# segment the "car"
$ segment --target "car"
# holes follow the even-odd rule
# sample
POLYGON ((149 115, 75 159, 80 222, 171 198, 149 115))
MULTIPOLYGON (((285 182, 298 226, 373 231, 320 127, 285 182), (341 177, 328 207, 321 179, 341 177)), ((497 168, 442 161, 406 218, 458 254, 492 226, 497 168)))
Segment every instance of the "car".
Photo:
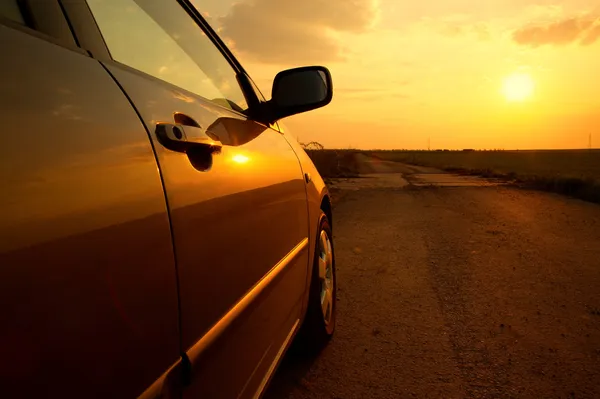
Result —
POLYGON ((0 8, 0 47, 4 56, 0 68, 0 113, 2 121, 0 231, 0 397, 125 398, 254 398, 262 395, 292 340, 302 349, 316 354, 332 337, 336 321, 336 281, 331 200, 325 183, 304 150, 279 121, 285 117, 328 105, 334 93, 330 73, 325 66, 306 66, 283 71, 273 78, 272 98, 267 101, 241 65, 194 6, 188 0, 6 0, 0 8))

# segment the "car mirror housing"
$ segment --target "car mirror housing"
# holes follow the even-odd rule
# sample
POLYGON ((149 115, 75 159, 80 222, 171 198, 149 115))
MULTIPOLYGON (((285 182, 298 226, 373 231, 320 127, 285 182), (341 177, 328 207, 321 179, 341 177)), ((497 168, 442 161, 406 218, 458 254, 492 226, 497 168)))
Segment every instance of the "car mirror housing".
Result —
POLYGON ((323 107, 331 102, 333 95, 333 90, 331 74, 328 69, 322 66, 310 66, 290 69, 278 73, 274 80, 272 91, 272 99, 268 102, 270 123, 285 117, 323 107))

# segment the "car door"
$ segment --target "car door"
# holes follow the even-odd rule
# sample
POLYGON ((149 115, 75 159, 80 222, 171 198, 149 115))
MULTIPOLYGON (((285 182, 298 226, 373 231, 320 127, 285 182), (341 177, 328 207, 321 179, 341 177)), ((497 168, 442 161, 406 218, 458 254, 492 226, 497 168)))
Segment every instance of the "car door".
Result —
POLYGON ((241 89, 245 73, 219 45, 198 15, 187 2, 142 0, 89 0, 88 4, 110 53, 103 63, 131 99, 152 137, 167 194, 177 260, 182 328, 182 348, 191 361, 192 381, 184 395, 191 397, 251 397, 265 385, 268 375, 298 326, 306 285, 308 262, 308 219, 305 182, 297 157, 282 134, 246 116, 247 104, 259 100, 254 92, 241 89))
POLYGON ((4 0, 0 9, 0 112, 2 144, 0 148, 0 311, 0 398, 60 397, 65 398, 128 398, 140 395, 174 365, 180 363, 176 271, 165 196, 152 146, 144 126, 119 87, 99 62, 76 46, 60 5, 55 0, 33 1, 4 0))

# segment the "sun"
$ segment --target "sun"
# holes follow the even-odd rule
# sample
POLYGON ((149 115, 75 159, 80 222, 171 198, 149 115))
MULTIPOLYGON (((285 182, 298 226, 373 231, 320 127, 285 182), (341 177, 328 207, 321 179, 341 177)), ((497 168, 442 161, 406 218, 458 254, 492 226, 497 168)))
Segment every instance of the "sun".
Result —
POLYGON ((522 102, 528 100, 533 96, 535 87, 534 81, 530 75, 526 73, 513 73, 505 78, 503 82, 502 91, 507 101, 514 102, 522 102))

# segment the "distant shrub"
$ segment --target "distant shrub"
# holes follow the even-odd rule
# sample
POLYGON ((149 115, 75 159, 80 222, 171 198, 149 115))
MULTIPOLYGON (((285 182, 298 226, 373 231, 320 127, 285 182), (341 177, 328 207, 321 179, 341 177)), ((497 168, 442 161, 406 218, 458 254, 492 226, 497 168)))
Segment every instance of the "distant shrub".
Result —
POLYGON ((314 141, 312 141, 308 143, 300 143, 301 146, 306 150, 323 150, 324 148, 324 146, 318 142, 314 141))
POLYGON ((346 178, 359 176, 359 171, 358 164, 355 157, 361 151, 351 150, 314 149, 304 149, 315 165, 321 176, 330 178, 339 177, 344 177, 346 178))

